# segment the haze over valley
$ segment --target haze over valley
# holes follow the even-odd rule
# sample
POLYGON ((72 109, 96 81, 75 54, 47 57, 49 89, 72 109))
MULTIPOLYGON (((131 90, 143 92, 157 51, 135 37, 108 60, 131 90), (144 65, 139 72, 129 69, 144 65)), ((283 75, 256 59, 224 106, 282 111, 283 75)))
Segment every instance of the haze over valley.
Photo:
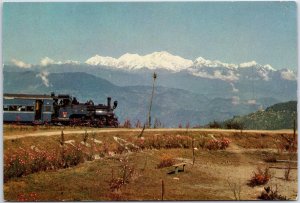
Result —
POLYGON ((244 115, 267 107, 273 104, 296 99, 297 80, 297 73, 289 69, 276 69, 268 64, 263 65, 253 61, 236 64, 206 59, 199 57, 193 61, 164 51, 144 55, 132 54, 125 54, 118 58, 97 55, 89 58, 83 62, 69 60, 65 61, 57 61, 46 57, 42 59, 39 64, 31 64, 15 59, 9 64, 4 66, 4 91, 18 93, 44 93, 49 94, 51 92, 71 94, 83 102, 89 97, 99 103, 104 103, 107 95, 120 102, 116 112, 119 117, 121 124, 127 118, 135 122, 139 120, 145 123, 150 99, 152 80, 151 74, 155 71, 158 75, 153 103, 153 119, 159 119, 165 127, 177 127, 179 123, 188 122, 192 125, 202 125, 214 120, 222 121, 237 115, 244 115))

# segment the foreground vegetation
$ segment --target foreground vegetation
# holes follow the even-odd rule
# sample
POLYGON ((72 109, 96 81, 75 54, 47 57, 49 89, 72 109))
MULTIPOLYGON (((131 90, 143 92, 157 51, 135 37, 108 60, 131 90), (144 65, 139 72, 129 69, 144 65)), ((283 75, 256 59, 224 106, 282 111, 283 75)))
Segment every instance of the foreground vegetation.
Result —
POLYGON ((214 132, 216 133, 179 131, 161 132, 149 132, 145 131, 143 137, 139 137, 137 132, 108 132, 86 133, 83 129, 82 134, 55 135, 46 137, 29 137, 18 139, 4 140, 4 174, 5 178, 4 191, 4 200, 23 201, 46 201, 107 200, 167 200, 230 200, 239 199, 252 200, 262 196, 269 197, 276 194, 293 200, 297 194, 297 175, 296 170, 290 170, 289 180, 285 180, 283 170, 267 169, 273 165, 279 166, 276 160, 291 159, 295 160, 296 156, 291 156, 293 150, 287 140, 293 138, 292 134, 277 134, 234 132, 214 132), (256 167, 261 165, 265 168, 262 170, 263 180, 262 187, 269 184, 274 189, 276 184, 279 188, 270 195, 262 195, 255 184, 250 186, 248 181, 260 181, 262 177, 256 167), (183 162, 187 163, 185 171, 178 174, 167 174, 174 169, 171 165, 183 162), (270 164, 270 160, 276 161, 270 164))

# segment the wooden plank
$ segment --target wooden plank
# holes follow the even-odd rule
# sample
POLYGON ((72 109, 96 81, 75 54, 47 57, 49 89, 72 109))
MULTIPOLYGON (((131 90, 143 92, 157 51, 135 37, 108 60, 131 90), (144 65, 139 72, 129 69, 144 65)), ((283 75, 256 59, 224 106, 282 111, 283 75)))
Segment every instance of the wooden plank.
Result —
POLYGON ((187 164, 185 163, 181 163, 172 165, 174 167, 183 166, 187 164))

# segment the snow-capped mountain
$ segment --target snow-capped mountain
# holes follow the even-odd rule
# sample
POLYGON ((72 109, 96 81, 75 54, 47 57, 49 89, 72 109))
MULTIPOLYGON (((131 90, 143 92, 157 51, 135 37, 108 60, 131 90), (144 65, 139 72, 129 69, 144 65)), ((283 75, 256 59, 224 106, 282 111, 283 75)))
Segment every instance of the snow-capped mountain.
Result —
POLYGON ((204 57, 199 57, 193 62, 193 66, 196 67, 200 68, 204 67, 219 68, 217 67, 225 68, 233 70, 233 69, 237 69, 238 65, 234 64, 224 63, 220 61, 216 60, 213 61, 202 58, 204 57))
POLYGON ((86 60, 86 64, 94 66, 108 66, 117 69, 121 69, 129 71, 132 70, 138 70, 144 68, 152 70, 159 69, 164 69, 173 72, 185 71, 196 77, 211 79, 217 79, 230 82, 242 79, 263 80, 268 81, 274 76, 277 71, 280 75, 281 79, 288 80, 296 80, 296 73, 287 69, 283 71, 282 70, 278 71, 268 64, 264 65, 259 64, 255 61, 251 61, 238 64, 228 63, 222 62, 218 60, 209 60, 202 57, 199 57, 193 61, 176 56, 164 51, 160 52, 156 52, 143 56, 136 54, 132 54, 128 53, 123 55, 117 59, 110 57, 105 57, 97 55, 86 60))
MULTIPOLYGON (((293 71, 288 69, 276 70, 270 64, 263 65, 259 64, 255 61, 251 61, 238 64, 222 62, 218 60, 211 60, 200 57, 197 58, 193 61, 179 56, 173 55, 165 51, 155 52, 145 55, 126 53, 118 58, 96 55, 86 60, 84 64, 78 61, 67 60, 63 62, 61 61, 56 61, 48 57, 43 58, 38 66, 26 63, 16 59, 11 60, 13 64, 21 69, 31 69, 35 67, 51 72, 54 66, 62 66, 66 65, 70 66, 81 66, 86 65, 91 67, 104 69, 123 70, 129 72, 133 70, 135 71, 146 70, 165 70, 171 73, 183 72, 195 77, 233 82, 241 80, 259 80, 268 81, 273 79, 292 80, 297 80, 297 74, 293 71)), ((67 67, 68 70, 75 67, 67 67)))
POLYGON ((99 66, 103 65, 101 66, 117 67, 118 63, 117 59, 116 59, 112 57, 95 55, 95 56, 92 57, 85 61, 87 62, 84 63, 95 66, 99 66))
POLYGON ((130 70, 137 69, 145 68, 152 69, 156 69, 160 68, 176 72, 180 71, 192 66, 193 62, 191 60, 185 59, 179 56, 176 56, 164 51, 160 52, 154 52, 150 54, 142 56, 137 54, 133 54, 127 53, 118 58, 118 59, 110 57, 104 57, 97 55, 86 60, 85 63, 91 65, 110 66, 110 67, 126 69, 130 70))
MULTIPOLYGON (((276 71, 272 66, 268 64, 264 65, 259 64, 255 61, 252 61, 239 64, 226 63, 216 60, 212 61, 199 57, 194 61, 193 66, 188 68, 192 75, 204 78, 214 79, 218 79, 226 81, 236 81, 242 79, 263 80, 267 81, 273 76, 276 71)), ((291 80, 296 80, 296 74, 290 70, 290 72, 283 75, 282 79, 291 80)))

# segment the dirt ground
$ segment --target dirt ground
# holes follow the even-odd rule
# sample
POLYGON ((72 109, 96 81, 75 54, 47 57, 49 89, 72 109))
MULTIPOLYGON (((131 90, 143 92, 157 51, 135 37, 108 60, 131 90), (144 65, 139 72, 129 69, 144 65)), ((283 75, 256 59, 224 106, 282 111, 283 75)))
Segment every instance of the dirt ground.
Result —
MULTIPOLYGON (((172 135, 184 134, 196 138, 200 136, 219 138, 225 137, 231 140, 229 147, 225 150, 208 150, 199 148, 195 148, 195 163, 192 165, 192 149, 177 148, 173 149, 150 149, 106 157, 92 161, 88 161, 75 167, 47 172, 39 172, 26 176, 12 179, 4 184, 4 200, 16 200, 17 194, 35 192, 39 200, 44 201, 55 200, 53 201, 99 200, 161 200, 161 181, 164 180, 164 200, 235 200, 234 192, 240 191, 240 200, 256 200, 266 186, 277 187, 277 192, 291 200, 297 199, 298 187, 297 169, 291 169, 290 180, 286 181, 284 177, 285 170, 271 167, 286 167, 287 162, 277 162, 271 163, 264 161, 269 157, 274 157, 278 160, 288 160, 288 153, 278 149, 277 143, 281 141, 281 135, 291 136, 293 132, 288 130, 278 131, 247 131, 203 129, 189 129, 188 133, 185 129, 156 129, 145 131, 145 137, 161 134, 172 135), (136 174, 129 183, 116 192, 110 192, 108 185, 112 171, 118 171, 120 164, 119 157, 128 157, 130 164, 135 167, 136 174), (173 167, 157 169, 160 157, 165 154, 175 157, 177 163, 183 162, 187 163, 184 171, 177 174, 167 174, 173 167), (263 167, 270 167, 271 179, 266 185, 251 187, 247 184, 257 167, 263 167)), ((6 134, 4 130, 4 154, 8 148, 29 147, 33 144, 39 147, 57 144, 57 139, 61 133, 61 129, 48 129, 44 131, 10 131, 6 134)), ((137 135, 140 129, 87 129, 88 133, 92 132, 96 133, 96 139, 100 141, 107 140, 114 142, 113 135, 126 140, 137 135)), ((66 140, 81 140, 84 130, 77 129, 73 130, 65 129, 66 140)), ((298 163, 293 163, 292 167, 296 167, 298 163)))
MULTIPOLYGON (((4 139, 14 139, 26 137, 47 136, 59 135, 62 131, 66 134, 79 134, 85 132, 85 131, 89 133, 93 132, 97 133, 102 132, 102 133, 117 132, 141 132, 141 129, 129 129, 123 128, 119 129, 113 128, 83 128, 78 127, 74 128, 70 127, 56 127, 40 128, 26 127, 28 126, 23 127, 11 125, 5 125, 4 130, 4 134, 3 132, 4 139)), ((241 130, 227 129, 203 129, 205 128, 197 129, 173 128, 166 128, 162 129, 146 129, 147 132, 187 132, 212 133, 239 133, 241 130)), ((244 133, 257 133, 278 134, 282 133, 286 134, 290 134, 294 131, 290 130, 272 130, 274 131, 268 130, 243 130, 244 133)))

